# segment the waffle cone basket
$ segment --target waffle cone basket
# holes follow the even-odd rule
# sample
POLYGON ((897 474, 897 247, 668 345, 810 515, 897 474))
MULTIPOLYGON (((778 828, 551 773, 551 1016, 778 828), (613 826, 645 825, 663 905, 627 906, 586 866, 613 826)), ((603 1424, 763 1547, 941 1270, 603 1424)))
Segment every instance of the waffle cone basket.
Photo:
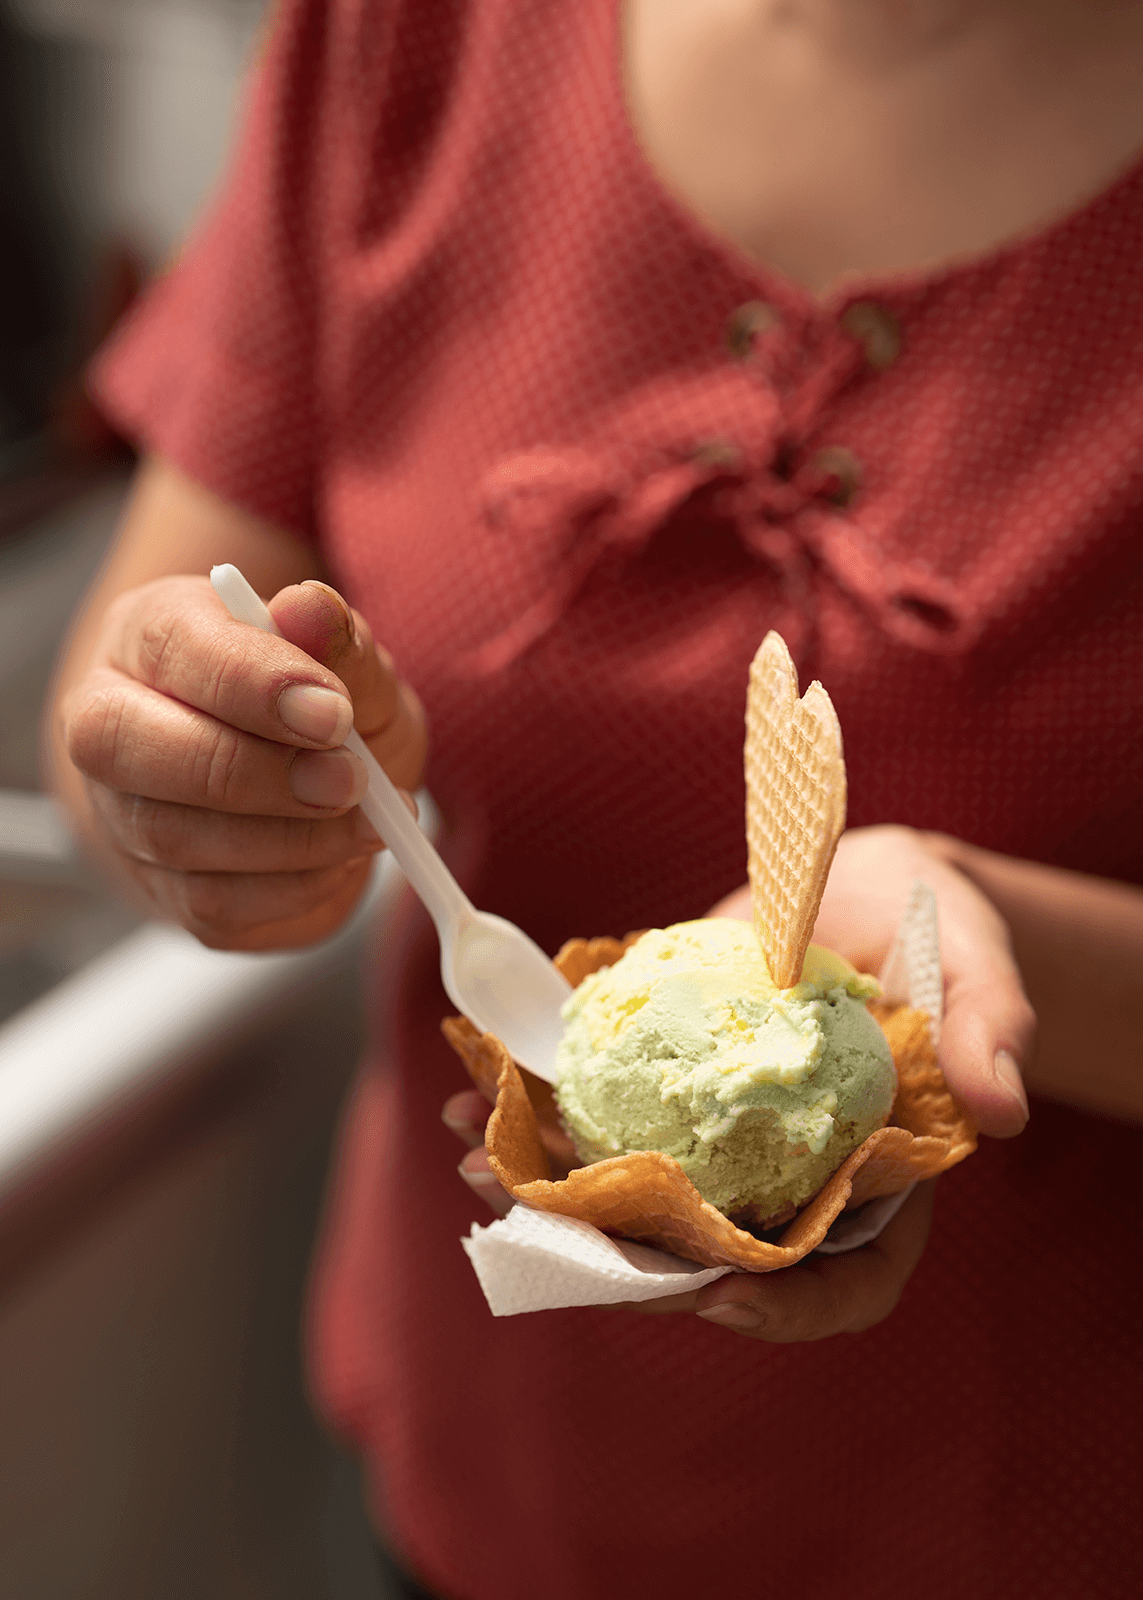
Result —
MULTIPOLYGON (((582 1167, 561 1125, 549 1084, 517 1066, 502 1042, 461 1017, 445 1020, 442 1031, 493 1108, 485 1133, 489 1166, 501 1186, 523 1205, 590 1223, 606 1234, 643 1242, 704 1266, 766 1272, 792 1265, 821 1244, 838 1215, 943 1172, 975 1149, 976 1133, 954 1101, 938 1068, 930 1012, 880 999, 868 1004, 887 1037, 899 1083, 889 1121, 853 1151, 775 1240, 746 1232, 705 1201, 674 1158, 654 1151, 635 1151, 582 1167)), ((797 982, 845 815, 846 789, 840 730, 827 693, 815 682, 800 700, 792 662, 780 637, 769 634, 751 667, 746 723, 747 845, 754 923, 772 975, 782 989, 797 982)), ((636 936, 569 941, 555 962, 574 988, 593 972, 618 960, 636 936)))
MULTIPOLYGON (((741 1229, 704 1200, 673 1158, 656 1152, 634 1152, 568 1171, 565 1178, 552 1178, 576 1156, 559 1123, 550 1086, 518 1066, 494 1034, 481 1035, 465 1018, 446 1019, 442 1031, 464 1062, 475 1085, 495 1105, 485 1132, 489 1165, 501 1186, 524 1205, 586 1221, 605 1233, 637 1240, 701 1264, 764 1272, 791 1265, 816 1248, 841 1212, 941 1173, 975 1149, 975 1133, 950 1095, 936 1062, 927 1014, 903 1005, 869 1003, 886 1034, 898 1073, 898 1091, 889 1125, 872 1133, 789 1224, 777 1242, 769 1242, 741 1229)), ((571 940, 555 960, 573 984, 619 958, 628 940, 571 940)))

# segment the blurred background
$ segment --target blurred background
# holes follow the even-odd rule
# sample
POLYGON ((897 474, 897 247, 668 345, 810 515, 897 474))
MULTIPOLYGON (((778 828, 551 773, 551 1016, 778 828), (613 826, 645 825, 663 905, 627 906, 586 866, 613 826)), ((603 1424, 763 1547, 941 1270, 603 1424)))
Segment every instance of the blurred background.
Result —
POLYGON ((119 515, 133 462, 84 397, 83 364, 148 278, 176 249, 223 160, 244 69, 265 21, 263 0, 0 0, 0 927, 0 1594, 7 1600, 226 1600, 248 1597, 355 1600, 379 1594, 354 1468, 324 1438, 306 1409, 300 1349, 304 1283, 336 1121, 362 1045, 359 969, 362 950, 382 929, 395 886, 383 869, 356 923, 329 946, 299 956, 243 957, 209 953, 175 930, 141 925, 87 872, 39 781, 36 734, 54 660, 73 608, 96 570, 119 515))

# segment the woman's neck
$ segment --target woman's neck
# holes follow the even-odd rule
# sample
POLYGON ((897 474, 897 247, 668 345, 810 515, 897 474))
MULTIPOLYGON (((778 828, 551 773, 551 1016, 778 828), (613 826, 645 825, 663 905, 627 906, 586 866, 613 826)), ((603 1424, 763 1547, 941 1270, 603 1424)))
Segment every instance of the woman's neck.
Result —
POLYGON ((832 54, 897 60, 941 46, 968 30, 994 21, 998 15, 1027 9, 1027 0, 921 0, 751 0, 754 11, 769 29, 799 30, 832 54))
MULTIPOLYGON (((1042 39, 1046 33, 1085 36, 1098 35, 1121 14, 1141 10, 1140 0, 708 0, 712 13, 724 12, 727 21, 745 21, 752 32, 771 38, 801 36, 806 46, 841 63, 870 70, 889 69, 957 46, 975 35, 1025 36, 1042 39)), ((691 0, 667 0, 668 4, 685 7, 691 0)))
POLYGON ((628 102, 632 119, 650 161, 669 188, 716 231, 818 295, 848 276, 891 275, 982 254, 1075 208, 1143 153, 1143 0, 624 0, 628 102))

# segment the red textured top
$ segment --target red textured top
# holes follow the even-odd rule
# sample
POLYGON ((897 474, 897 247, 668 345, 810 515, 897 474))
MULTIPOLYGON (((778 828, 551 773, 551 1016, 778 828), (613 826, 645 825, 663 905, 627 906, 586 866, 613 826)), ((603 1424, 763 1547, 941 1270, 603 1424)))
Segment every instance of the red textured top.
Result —
MULTIPOLYGON (((832 694, 845 735, 853 824, 889 820, 944 830, 1003 852, 1140 882, 1143 457, 1143 165, 1048 231, 947 271, 852 286, 823 306, 708 234, 655 181, 625 118, 615 0, 284 0, 234 169, 195 241, 104 361, 101 391, 119 419, 202 483, 266 518, 306 532, 427 703, 434 738, 429 782, 449 824, 449 854, 476 901, 526 926, 542 943, 692 918, 744 879, 742 721, 748 660, 770 626, 832 694)), ((986 1146, 942 1183, 932 1241, 898 1311, 874 1331, 806 1346, 763 1347, 688 1319, 581 1310, 493 1320, 457 1241, 483 1210, 452 1172, 459 1155, 438 1111, 463 1076, 436 1033, 445 1012, 428 921, 413 907, 379 967, 389 1007, 386 1059, 366 1069, 346 1131, 311 1325, 316 1384, 328 1413, 361 1450, 400 1547, 433 1587, 464 1600, 583 1600, 774 1592, 830 1600, 888 1593, 997 1600, 1127 1594, 1139 1377, 1129 1309, 1140 1235, 1137 1131, 1041 1104, 1021 1140, 986 1146)))

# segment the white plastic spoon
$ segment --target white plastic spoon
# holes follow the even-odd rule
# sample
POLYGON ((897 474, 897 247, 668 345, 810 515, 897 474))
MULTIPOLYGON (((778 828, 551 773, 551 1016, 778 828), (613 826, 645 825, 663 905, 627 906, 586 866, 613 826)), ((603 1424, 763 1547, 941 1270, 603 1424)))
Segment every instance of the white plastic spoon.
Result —
MULTIPOLYGON (((559 1010, 572 988, 540 948, 526 934, 505 919, 474 908, 408 810, 399 793, 354 729, 343 746, 365 764, 369 787, 360 807, 385 841, 401 869, 435 921, 440 941, 442 982, 450 999, 481 1031, 495 1033, 519 1063, 549 1082, 555 1082, 555 1053, 564 1028, 559 1010)), ((236 567, 226 564, 213 567, 210 582, 233 618, 268 632, 280 634, 266 606, 236 567)))

